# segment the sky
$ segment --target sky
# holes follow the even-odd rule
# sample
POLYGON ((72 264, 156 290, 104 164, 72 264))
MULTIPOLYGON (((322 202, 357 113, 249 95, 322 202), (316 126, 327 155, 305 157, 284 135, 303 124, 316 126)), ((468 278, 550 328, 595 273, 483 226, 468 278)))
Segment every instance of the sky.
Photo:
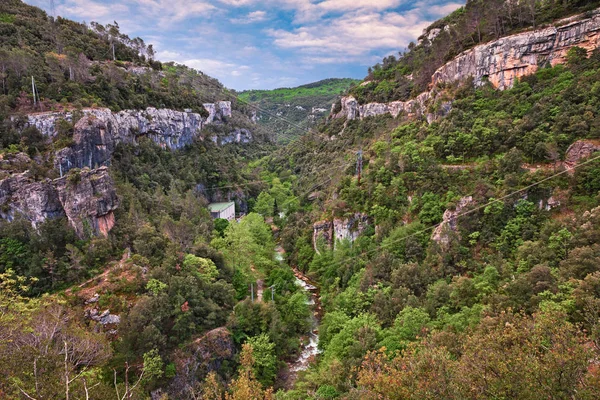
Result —
MULTIPOLYGON (((133 38, 137 36, 154 45, 157 59, 164 62, 173 61, 199 70, 218 79, 227 87, 239 90, 293 87, 327 78, 365 78, 368 67, 382 61, 385 57, 405 50, 411 41, 416 41, 426 27, 463 5, 466 0, 181 0, 54 0, 56 15, 82 22, 118 23, 122 32, 133 38)), ((51 0, 24 0, 29 4, 38 6, 49 12, 51 0)))

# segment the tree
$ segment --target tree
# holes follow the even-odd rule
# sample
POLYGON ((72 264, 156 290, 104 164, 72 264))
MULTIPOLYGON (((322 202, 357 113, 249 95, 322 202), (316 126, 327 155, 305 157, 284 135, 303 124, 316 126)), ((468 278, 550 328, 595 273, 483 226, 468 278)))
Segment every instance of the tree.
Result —
POLYGON ((215 264, 212 260, 205 258, 198 257, 191 254, 185 256, 183 264, 184 268, 185 268, 193 273, 198 273, 200 277, 204 280, 209 281, 214 281, 215 278, 218 277, 219 273, 215 264))
POLYGON ((264 217, 268 217, 273 216, 275 199, 267 192, 261 192, 257 199, 257 200, 254 206, 254 211, 264 216, 264 217))
POLYGON ((247 344, 252 347, 252 354, 254 359, 253 368, 254 373, 258 381, 265 387, 270 387, 272 384, 277 372, 278 366, 277 358, 275 352, 275 344, 271 342, 267 334, 263 334, 249 338, 247 344))
POLYGON ((242 352, 240 356, 240 361, 239 376, 234 380, 230 386, 230 391, 225 395, 226 400, 272 400, 272 390, 270 389, 263 391, 260 383, 256 379, 253 371, 253 367, 255 362, 253 352, 253 347, 249 344, 245 344, 242 349, 242 352))

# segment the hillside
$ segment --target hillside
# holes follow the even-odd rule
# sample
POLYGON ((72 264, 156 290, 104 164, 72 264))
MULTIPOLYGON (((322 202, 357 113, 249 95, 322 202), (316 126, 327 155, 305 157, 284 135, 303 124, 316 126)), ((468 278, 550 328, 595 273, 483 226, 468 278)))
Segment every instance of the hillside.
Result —
POLYGON ((294 88, 283 88, 272 90, 256 90, 241 92, 239 96, 240 100, 248 102, 257 108, 256 113, 256 121, 271 132, 277 132, 279 143, 284 144, 293 140, 318 124, 320 120, 328 116, 333 102, 342 94, 346 93, 349 88, 359 82, 351 79, 329 79, 294 88))
POLYGON ((407 52, 372 69, 363 82, 329 81, 298 88, 243 93, 238 102, 215 80, 185 67, 154 62, 136 40, 58 18, 58 24, 38 9, 11 0, 0 5, 0 52, 11 57, 4 73, 0 132, 0 397, 11 399, 73 398, 190 399, 263 400, 336 399, 600 399, 600 16, 599 1, 471 1, 451 15, 433 24, 407 52), (307 110, 289 116, 305 122, 309 104, 329 96, 331 114, 286 146, 271 139, 285 129, 283 111, 296 102, 307 110), (71 64, 53 64, 54 58, 68 59, 56 42, 80 39, 76 57, 92 65, 84 79, 77 77, 71 64), (212 219, 207 203, 234 201, 238 220, 212 219), (253 105, 274 109, 274 119, 253 123, 253 105), (31 95, 31 74, 37 80, 43 111, 31 95), (23 69, 19 59, 35 59, 23 69))

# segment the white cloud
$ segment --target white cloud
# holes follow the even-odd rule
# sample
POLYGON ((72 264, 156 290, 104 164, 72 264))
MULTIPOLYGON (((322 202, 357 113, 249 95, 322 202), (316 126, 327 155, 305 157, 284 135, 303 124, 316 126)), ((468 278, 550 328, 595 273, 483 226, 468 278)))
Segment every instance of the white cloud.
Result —
POLYGON ((138 5, 138 10, 148 18, 148 22, 154 22, 158 21, 158 25, 163 28, 171 26, 186 19, 198 17, 206 17, 218 11, 218 8, 206 0, 196 0, 192 1, 184 0, 130 0, 138 5))
POLYGON ((103 4, 99 2, 91 0, 66 0, 63 4, 59 4, 56 8, 57 15, 67 15, 73 17, 84 19, 92 19, 96 21, 117 13, 128 13, 128 7, 123 4, 103 4))
MULTIPOLYGON (((267 30, 266 33, 273 38, 275 45, 283 49, 299 51, 304 57, 305 62, 311 62, 321 64, 331 64, 364 60, 375 51, 384 52, 392 50, 399 51, 406 47, 410 41, 415 40, 422 32, 428 26, 436 19, 451 12, 461 6, 458 2, 444 5, 434 5, 423 2, 416 3, 413 9, 403 12, 378 12, 366 9, 368 1, 362 0, 326 0, 318 5, 327 4, 323 7, 344 6, 353 7, 357 10, 330 18, 321 18, 317 22, 305 24, 298 28, 292 30, 274 29, 267 30)), ((384 9, 398 5, 399 0, 382 0, 379 6, 384 9)))
POLYGON ((250 12, 248 15, 242 18, 236 18, 229 20, 233 23, 240 24, 248 24, 266 21, 268 18, 268 14, 264 11, 259 11, 250 12))

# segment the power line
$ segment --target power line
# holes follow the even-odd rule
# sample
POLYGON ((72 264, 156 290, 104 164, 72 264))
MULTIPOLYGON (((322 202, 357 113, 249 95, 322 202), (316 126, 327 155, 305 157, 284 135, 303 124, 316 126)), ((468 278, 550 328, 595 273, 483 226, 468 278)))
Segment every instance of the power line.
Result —
POLYGON ((355 260, 379 251, 390 246, 435 229, 450 221, 454 221, 464 216, 472 214, 485 208, 493 204, 501 202, 511 197, 544 183, 557 177, 568 173, 575 170, 580 167, 591 163, 597 160, 600 160, 600 156, 596 156, 572 167, 559 172, 525 187, 493 200, 485 204, 456 215, 449 220, 431 226, 411 234, 389 242, 385 244, 381 244, 376 248, 356 256, 351 257, 340 262, 329 264, 329 266, 338 266, 350 261, 355 260))

